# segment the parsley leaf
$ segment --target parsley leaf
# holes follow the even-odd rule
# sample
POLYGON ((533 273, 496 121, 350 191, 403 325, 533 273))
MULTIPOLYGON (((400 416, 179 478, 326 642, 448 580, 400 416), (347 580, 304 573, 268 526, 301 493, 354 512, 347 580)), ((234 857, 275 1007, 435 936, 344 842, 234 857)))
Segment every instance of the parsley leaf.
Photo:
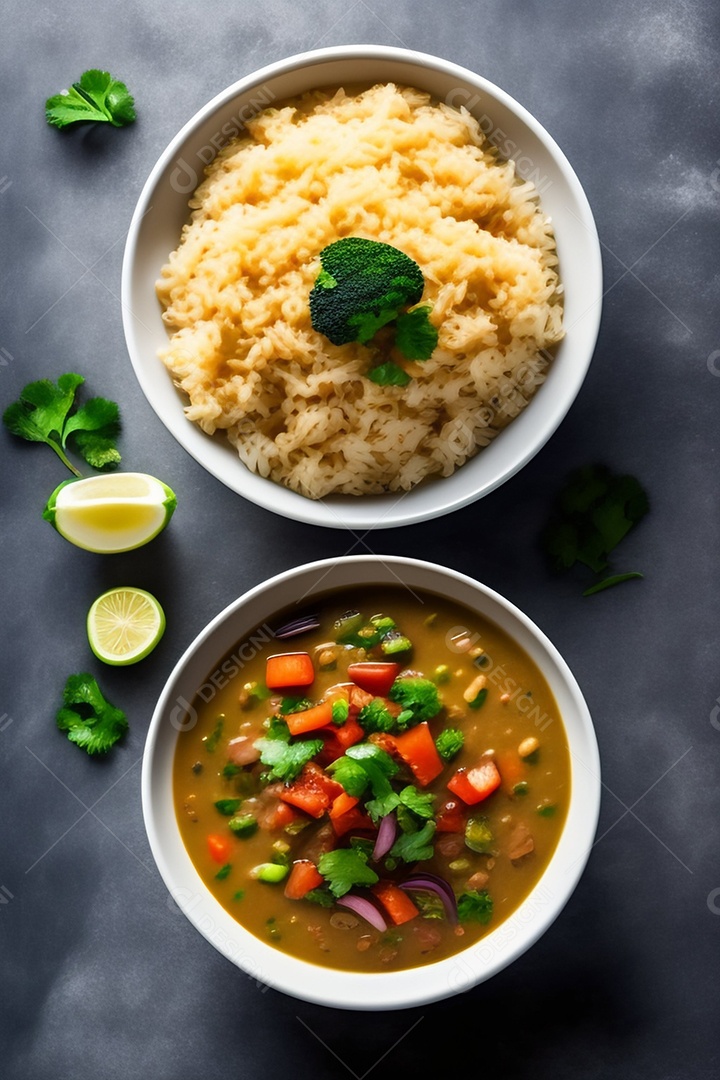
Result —
POLYGON ((363 795, 369 784, 369 777, 362 765, 346 756, 342 756, 327 766, 327 770, 349 795, 359 798, 363 795))
POLYGON ((401 705, 403 709, 412 711, 416 723, 432 719, 441 711, 442 703, 436 686, 431 680, 418 676, 406 676, 396 680, 391 687, 388 696, 392 701, 401 705))
POLYGON ((11 433, 32 442, 43 442, 50 446, 75 476, 81 475, 66 455, 68 439, 72 437, 77 450, 88 464, 98 469, 119 463, 120 455, 114 444, 120 427, 118 406, 114 402, 98 397, 90 399, 71 414, 77 389, 85 382, 83 377, 74 373, 60 375, 56 384, 46 379, 27 384, 23 389, 18 400, 6 407, 2 421, 11 433))
POLYGON ((388 710, 382 698, 375 698, 360 709, 357 720, 367 734, 377 732, 388 733, 395 730, 395 719, 388 710))
POLYGON ((66 732, 69 740, 85 750, 90 755, 107 753, 128 729, 128 725, 125 713, 108 702, 102 693, 94 677, 86 673, 68 676, 63 695, 63 706, 57 713, 56 722, 59 729, 66 732))
POLYGON ((323 739, 302 739, 292 740, 286 722, 278 719, 273 719, 266 736, 255 740, 254 746, 260 750, 262 763, 271 767, 268 780, 278 780, 287 783, 295 779, 306 765, 324 746, 323 739))
MULTIPOLYGON (((637 479, 631 476, 613 474, 604 466, 588 465, 570 474, 566 485, 557 498, 542 537, 544 548, 554 568, 560 570, 568 569, 578 562, 598 574, 606 570, 609 564, 609 555, 627 534, 648 513, 649 505, 647 495, 637 479)), ((606 587, 640 575, 633 573, 609 579, 606 587)), ((587 595, 600 589, 592 588, 587 595)))
POLYGON ((397 317, 395 345, 407 359, 422 361, 429 359, 438 343, 438 331, 428 318, 432 308, 428 305, 423 305, 397 317))
POLYGON ((399 365, 392 361, 388 361, 379 365, 367 372, 367 378, 380 386, 396 386, 403 387, 409 384, 411 377, 399 365))
POLYGON ((401 859, 409 863, 431 859, 434 852, 432 840, 436 829, 435 821, 428 820, 423 827, 415 832, 405 832, 395 842, 389 853, 391 857, 401 859))
POLYGON ((406 807, 419 817, 423 819, 431 819, 434 815, 434 804, 435 796, 431 793, 426 793, 420 792, 414 785, 409 785, 400 791, 399 796, 401 804, 406 807))
POLYGON ((474 921, 484 924, 488 923, 493 913, 493 903, 492 899, 487 891, 465 890, 457 899, 458 917, 461 923, 474 921))
POLYGON ((339 898, 347 893, 354 886, 369 886, 377 883, 379 879, 377 874, 367 865, 362 850, 357 848, 340 848, 323 854, 320 858, 318 864, 318 870, 328 884, 330 890, 335 897, 339 898))
POLYGON ((136 119, 134 101, 125 84, 115 79, 108 72, 92 69, 83 73, 79 81, 73 84, 70 89, 49 97, 45 104, 45 113, 48 123, 59 128, 64 128, 71 124, 79 122, 107 122, 117 127, 127 125, 136 119))

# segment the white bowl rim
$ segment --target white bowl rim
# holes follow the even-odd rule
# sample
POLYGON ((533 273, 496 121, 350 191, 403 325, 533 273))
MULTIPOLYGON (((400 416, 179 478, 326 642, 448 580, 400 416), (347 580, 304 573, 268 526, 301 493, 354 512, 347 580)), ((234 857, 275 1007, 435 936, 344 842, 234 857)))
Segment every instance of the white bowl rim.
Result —
POLYGON ((367 44, 328 47, 300 53, 262 67, 231 84, 198 110, 172 139, 155 164, 142 189, 131 220, 123 255, 121 302, 126 343, 135 374, 150 405, 179 443, 212 475, 239 494, 267 510, 298 521, 334 528, 388 528, 424 521, 459 509, 490 493, 515 474, 539 452, 563 420, 579 392, 592 358, 600 326, 602 302, 602 265, 599 238, 590 205, 578 178, 561 148, 533 115, 507 92, 475 72, 437 56, 405 48, 367 44), (157 402, 151 373, 137 340, 133 300, 133 277, 144 221, 151 208, 157 184, 187 139, 214 113, 236 97, 264 83, 311 65, 320 65, 340 60, 356 61, 371 60, 418 65, 470 85, 514 114, 541 144, 554 163, 576 209, 570 211, 579 224, 584 243, 582 257, 583 283, 594 299, 575 323, 584 322, 580 353, 565 364, 562 375, 552 382, 554 398, 543 423, 539 424, 538 407, 532 411, 535 398, 491 444, 447 478, 434 478, 408 491, 379 496, 333 496, 313 501, 241 467, 227 475, 227 458, 214 452, 209 438, 187 420, 181 407, 169 411, 157 402), (506 464, 493 472, 479 464, 501 439, 506 464), (434 496, 427 506, 421 493, 431 486, 434 496))
MULTIPOLYGON (((590 713, 578 684, 561 654, 533 621, 505 597, 471 577, 436 563, 399 556, 362 555, 319 560, 286 570, 248 590, 218 613, 188 646, 170 674, 151 718, 144 749, 141 786, 144 823, 153 857, 170 894, 168 903, 174 911, 176 904, 200 933, 219 951, 259 983, 305 1001, 330 1007, 357 1010, 401 1009, 428 1004, 470 989, 504 969, 533 945, 556 919, 578 885, 593 846, 600 811, 601 771, 597 741, 590 713), (347 568, 352 583, 363 567, 382 576, 382 569, 426 575, 455 582, 503 613, 547 660, 542 669, 555 695, 562 688, 580 734, 575 736, 583 756, 571 747, 571 795, 567 818, 557 848, 541 878, 519 908, 470 949, 430 965, 377 975, 324 968, 285 954, 250 934, 214 899, 198 875, 181 840, 183 870, 172 865, 162 845, 159 800, 171 814, 175 833, 179 837, 171 791, 155 792, 152 783, 159 743, 171 705, 177 701, 177 685, 188 662, 234 614, 271 590, 280 590, 314 574, 326 575, 347 568), (545 882, 550 878, 559 890, 548 900, 545 882), (189 892, 194 903, 183 904, 189 892)), ((178 734, 164 738, 173 742, 169 754, 170 770, 178 734)), ((223 649, 214 649, 212 663, 221 661, 223 649)), ((567 732, 567 709, 561 718, 567 732)))

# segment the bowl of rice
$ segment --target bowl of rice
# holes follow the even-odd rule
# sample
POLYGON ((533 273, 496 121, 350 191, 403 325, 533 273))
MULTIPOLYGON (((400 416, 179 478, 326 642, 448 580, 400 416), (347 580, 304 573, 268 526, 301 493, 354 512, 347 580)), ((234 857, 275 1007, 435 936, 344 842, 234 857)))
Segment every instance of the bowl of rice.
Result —
POLYGON ((124 256, 122 286, 124 330, 133 368, 153 409, 182 446, 211 474, 253 503, 297 521, 338 528, 386 528, 426 520, 463 507, 500 486, 534 456, 561 423, 583 383, 595 346, 601 314, 602 278, 599 242, 589 203, 570 164, 548 133, 520 104, 484 78, 445 60, 405 49, 376 46, 343 46, 304 53, 265 67, 228 87, 195 115, 165 149, 144 186, 132 220, 124 256), (371 310, 377 333, 334 342, 319 329, 309 300, 326 270, 325 254, 334 243, 354 237, 393 249, 414 263, 421 284, 404 309, 383 303, 371 310), (423 320, 431 341, 421 356, 406 344, 401 325, 423 320))

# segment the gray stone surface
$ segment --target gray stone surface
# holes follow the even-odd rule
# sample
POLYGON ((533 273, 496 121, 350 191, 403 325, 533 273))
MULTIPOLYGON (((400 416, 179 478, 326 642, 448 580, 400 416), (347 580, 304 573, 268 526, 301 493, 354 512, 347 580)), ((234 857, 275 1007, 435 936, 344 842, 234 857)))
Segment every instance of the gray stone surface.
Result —
POLYGON ((717 465, 720 347, 717 317, 720 183, 717 101, 718 22, 712 0, 546 0, 542 2, 271 0, 265 3, 28 3, 7 0, 3 19, 2 68, 0 401, 4 407, 30 379, 78 369, 92 389, 122 403, 125 464, 163 477, 181 496, 173 526, 145 550, 109 558, 77 552, 40 520, 40 510, 64 472, 50 451, 2 435, 2 597, 0 946, 1 951, 0 1071, 7 1080, 211 1079, 263 1075, 307 1077, 430 1075, 429 1048, 440 1047, 464 1076, 705 1080, 719 1073, 717 947, 720 940, 720 728, 711 721, 720 689, 717 465), (144 179, 171 136, 213 94, 260 65, 315 46, 363 42, 402 45, 438 54, 482 73, 519 99, 559 141, 587 190, 603 243, 607 293, 599 342, 587 381, 567 419, 539 455, 504 487, 474 505, 435 522, 361 537, 287 522, 243 500, 203 473, 160 424, 139 389, 126 354, 118 296, 124 235, 144 179), (140 758, 152 708, 173 663, 208 619, 249 586, 300 561, 368 549, 442 561, 499 589, 535 619, 565 655, 586 694, 598 732, 606 785, 598 839, 582 882, 558 922, 520 962, 469 994, 425 1009, 374 1015, 325 1010, 258 988, 205 942, 168 900, 145 839, 140 802, 140 758), (536 541, 550 502, 568 468, 596 460, 636 474, 649 490, 653 511, 618 552, 617 569, 642 569, 646 579, 583 600, 579 581, 549 575, 536 541), (127 581, 150 588, 166 605, 169 629, 157 651, 136 670, 103 669, 88 653, 83 618, 100 590, 127 581), (43 123, 43 99, 97 64, 121 75, 136 95, 141 119, 126 131, 87 129, 63 136, 43 123), (86 667, 130 716, 131 736, 105 761, 91 761, 58 735, 52 722, 65 676, 86 667))

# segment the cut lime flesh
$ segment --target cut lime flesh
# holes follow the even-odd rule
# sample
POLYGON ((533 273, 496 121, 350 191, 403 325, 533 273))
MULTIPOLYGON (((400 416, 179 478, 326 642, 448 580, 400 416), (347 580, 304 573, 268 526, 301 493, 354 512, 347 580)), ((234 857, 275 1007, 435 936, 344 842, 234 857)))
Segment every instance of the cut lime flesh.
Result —
POLYGON ((87 633, 90 646, 94 654, 105 663, 118 666, 135 663, 147 656, 155 647, 163 635, 166 623, 163 609, 155 597, 147 591, 133 587, 119 587, 103 593, 91 606, 87 619, 87 633))
POLYGON ((176 506, 176 499, 172 490, 156 478, 143 473, 123 473, 95 476, 62 484, 53 493, 42 515, 53 524, 57 531, 76 546, 97 553, 116 553, 132 550, 149 542, 166 526, 176 506))

